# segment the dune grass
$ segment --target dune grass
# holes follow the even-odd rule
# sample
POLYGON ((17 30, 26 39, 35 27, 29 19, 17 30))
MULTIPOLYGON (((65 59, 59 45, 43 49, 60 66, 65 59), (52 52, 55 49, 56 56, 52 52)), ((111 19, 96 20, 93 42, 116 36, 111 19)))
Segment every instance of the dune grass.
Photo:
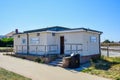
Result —
POLYGON ((91 61, 91 67, 88 68, 82 71, 83 72, 91 74, 96 75, 103 77, 109 78, 113 80, 120 80, 120 57, 113 57, 115 58, 111 57, 101 57, 101 59, 97 60, 91 61))
POLYGON ((14 73, 10 71, 8 71, 2 68, 0 68, 0 80, 32 80, 30 79, 25 77, 18 74, 14 73))

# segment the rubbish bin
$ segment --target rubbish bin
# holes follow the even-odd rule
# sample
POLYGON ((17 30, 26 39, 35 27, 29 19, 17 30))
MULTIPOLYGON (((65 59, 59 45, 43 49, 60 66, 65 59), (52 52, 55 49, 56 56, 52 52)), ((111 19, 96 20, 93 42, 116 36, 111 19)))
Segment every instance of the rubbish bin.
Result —
POLYGON ((74 52, 71 56, 70 63, 69 64, 69 68, 78 68, 80 65, 80 54, 76 54, 74 52))

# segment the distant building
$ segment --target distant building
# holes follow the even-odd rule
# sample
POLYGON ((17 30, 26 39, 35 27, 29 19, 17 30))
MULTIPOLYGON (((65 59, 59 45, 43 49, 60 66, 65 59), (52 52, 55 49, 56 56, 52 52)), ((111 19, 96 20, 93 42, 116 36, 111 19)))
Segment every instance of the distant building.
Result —
POLYGON ((8 38, 13 38, 13 36, 15 33, 15 31, 13 31, 11 32, 6 34, 5 37, 8 38))

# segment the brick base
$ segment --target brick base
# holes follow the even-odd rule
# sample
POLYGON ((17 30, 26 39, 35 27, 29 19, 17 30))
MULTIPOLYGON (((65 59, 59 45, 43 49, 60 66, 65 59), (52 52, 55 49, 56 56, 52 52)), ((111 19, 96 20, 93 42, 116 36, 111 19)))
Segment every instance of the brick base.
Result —
POLYGON ((99 59, 100 58, 100 54, 93 54, 95 55, 84 56, 80 56, 80 64, 84 64, 85 63, 90 62, 90 59, 99 59))

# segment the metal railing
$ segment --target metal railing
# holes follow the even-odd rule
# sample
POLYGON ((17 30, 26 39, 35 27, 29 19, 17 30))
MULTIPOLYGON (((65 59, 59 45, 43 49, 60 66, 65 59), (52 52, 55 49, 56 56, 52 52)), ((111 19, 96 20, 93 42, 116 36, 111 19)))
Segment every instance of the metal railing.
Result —
POLYGON ((16 53, 25 53, 29 52, 29 54, 50 54, 57 53, 58 49, 58 45, 29 45, 29 51, 27 51, 27 45, 16 45, 15 50, 16 53))
POLYGON ((27 53, 27 45, 16 45, 14 51, 16 53, 27 53))
POLYGON ((71 54, 72 53, 81 53, 83 49, 82 48, 82 44, 71 43, 67 43, 66 45, 65 43, 65 53, 71 54))

